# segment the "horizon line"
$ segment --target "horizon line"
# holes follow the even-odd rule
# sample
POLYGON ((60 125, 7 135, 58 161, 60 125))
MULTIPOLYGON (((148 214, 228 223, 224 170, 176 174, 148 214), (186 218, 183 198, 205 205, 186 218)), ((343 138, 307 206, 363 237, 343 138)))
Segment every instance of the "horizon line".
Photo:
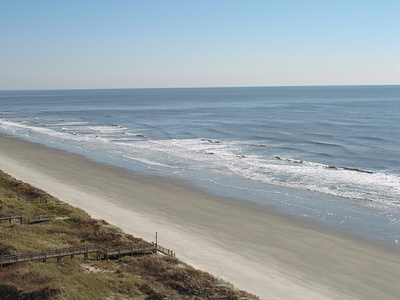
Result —
POLYGON ((400 86, 400 82, 399 84, 326 84, 304 85, 262 85, 230 86, 202 86, 180 87, 116 87, 94 88, 48 88, 20 89, 0 89, 0 91, 62 91, 76 91, 83 90, 81 91, 90 90, 130 90, 137 89, 135 90, 143 89, 141 90, 160 89, 213 89, 236 88, 261 88, 294 87, 340 87, 373 86, 400 86))

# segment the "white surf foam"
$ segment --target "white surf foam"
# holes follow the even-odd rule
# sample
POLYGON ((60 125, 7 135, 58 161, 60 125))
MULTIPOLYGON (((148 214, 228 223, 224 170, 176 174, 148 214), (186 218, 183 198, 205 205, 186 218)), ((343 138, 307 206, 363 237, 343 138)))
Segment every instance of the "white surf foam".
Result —
MULTIPOLYGON (((84 122, 55 122, 44 128, 39 122, 36 127, 26 122, 14 122, 0 119, 0 126, 5 132, 10 131, 19 136, 32 137, 60 143, 77 143, 80 148, 93 152, 98 152, 127 160, 134 160, 151 165, 174 169, 191 170, 253 180, 296 188, 312 190, 353 199, 371 201, 380 205, 399 206, 400 190, 400 177, 394 174, 374 173, 356 169, 329 166, 315 162, 305 161, 281 155, 264 156, 252 154, 251 149, 257 143, 245 143, 238 141, 215 140, 206 138, 186 139, 173 139, 151 140, 141 133, 118 125, 104 126, 98 126, 84 122)), ((262 147, 268 148, 268 144, 262 147)))

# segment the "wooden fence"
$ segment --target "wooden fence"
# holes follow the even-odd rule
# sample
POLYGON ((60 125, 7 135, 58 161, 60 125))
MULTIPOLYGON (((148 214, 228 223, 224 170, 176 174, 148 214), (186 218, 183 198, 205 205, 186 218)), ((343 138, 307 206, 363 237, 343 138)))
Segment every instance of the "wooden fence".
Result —
POLYGON ((116 257, 120 257, 128 255, 132 256, 137 255, 155 254, 159 252, 169 256, 175 257, 175 253, 172 251, 157 244, 149 243, 150 244, 132 245, 123 247, 109 248, 103 247, 99 245, 92 245, 80 247, 75 247, 51 250, 46 250, 34 252, 30 252, 21 254, 7 255, 0 256, 0 267, 20 262, 33 261, 45 261, 51 258, 56 258, 59 262, 61 258, 69 256, 73 259, 75 255, 82 255, 83 253, 85 259, 88 259, 88 255, 92 253, 96 253, 96 259, 101 259, 101 255, 105 259, 116 257))

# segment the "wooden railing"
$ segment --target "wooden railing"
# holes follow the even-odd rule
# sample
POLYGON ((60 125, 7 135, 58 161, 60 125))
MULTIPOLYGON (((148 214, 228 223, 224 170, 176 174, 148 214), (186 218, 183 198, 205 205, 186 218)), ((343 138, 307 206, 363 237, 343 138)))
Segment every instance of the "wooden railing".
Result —
POLYGON ((43 215, 33 216, 32 217, 28 219, 21 215, 13 215, 9 216, 4 216, 0 217, 0 221, 9 221, 10 226, 14 220, 19 220, 19 223, 22 224, 22 223, 31 224, 39 223, 49 221, 55 218, 54 216, 43 215))
POLYGON ((163 247, 157 244, 156 247, 157 249, 156 250, 164 254, 169 256, 176 257, 175 252, 174 252, 171 250, 163 247))
POLYGON ((0 267, 20 262, 33 261, 46 261, 47 259, 54 258, 58 261, 62 258, 68 256, 72 258, 76 255, 80 255, 83 254, 85 259, 87 259, 90 253, 96 253, 96 259, 100 259, 100 256, 103 255, 103 259, 108 259, 112 257, 119 257, 128 255, 132 256, 137 255, 155 254, 159 252, 169 256, 175 257, 175 253, 172 251, 159 245, 152 243, 147 243, 149 244, 133 245, 122 247, 108 248, 97 245, 91 245, 80 247, 75 247, 50 250, 46 250, 34 252, 30 252, 21 254, 7 255, 0 256, 0 267))
POLYGON ((29 224, 33 224, 38 223, 49 221, 55 218, 53 216, 43 215, 39 215, 38 216, 34 216, 30 219, 27 219, 27 223, 29 224))
POLYGON ((19 221, 22 225, 22 221, 23 217, 22 215, 15 215, 13 216, 6 216, 0 217, 0 221, 8 220, 11 226, 12 223, 12 220, 19 220, 19 221))

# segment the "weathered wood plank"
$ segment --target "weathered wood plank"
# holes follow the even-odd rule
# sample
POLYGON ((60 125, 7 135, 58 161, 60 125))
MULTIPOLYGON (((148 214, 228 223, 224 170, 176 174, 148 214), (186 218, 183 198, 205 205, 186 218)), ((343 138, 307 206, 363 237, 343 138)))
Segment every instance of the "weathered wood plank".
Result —
POLYGON ((158 245, 153 244, 132 245, 124 247, 106 248, 99 245, 91 245, 79 247, 74 247, 50 250, 46 250, 12 255, 6 255, 0 256, 0 266, 12 264, 20 262, 31 261, 46 260, 50 258, 57 258, 58 262, 62 258, 68 256, 72 258, 76 255, 84 255, 86 259, 89 253, 96 253, 99 259, 99 253, 103 254, 105 259, 108 259, 109 257, 118 256, 118 257, 128 255, 151 254, 158 251, 169 256, 175 257, 175 253, 173 251, 158 245))

